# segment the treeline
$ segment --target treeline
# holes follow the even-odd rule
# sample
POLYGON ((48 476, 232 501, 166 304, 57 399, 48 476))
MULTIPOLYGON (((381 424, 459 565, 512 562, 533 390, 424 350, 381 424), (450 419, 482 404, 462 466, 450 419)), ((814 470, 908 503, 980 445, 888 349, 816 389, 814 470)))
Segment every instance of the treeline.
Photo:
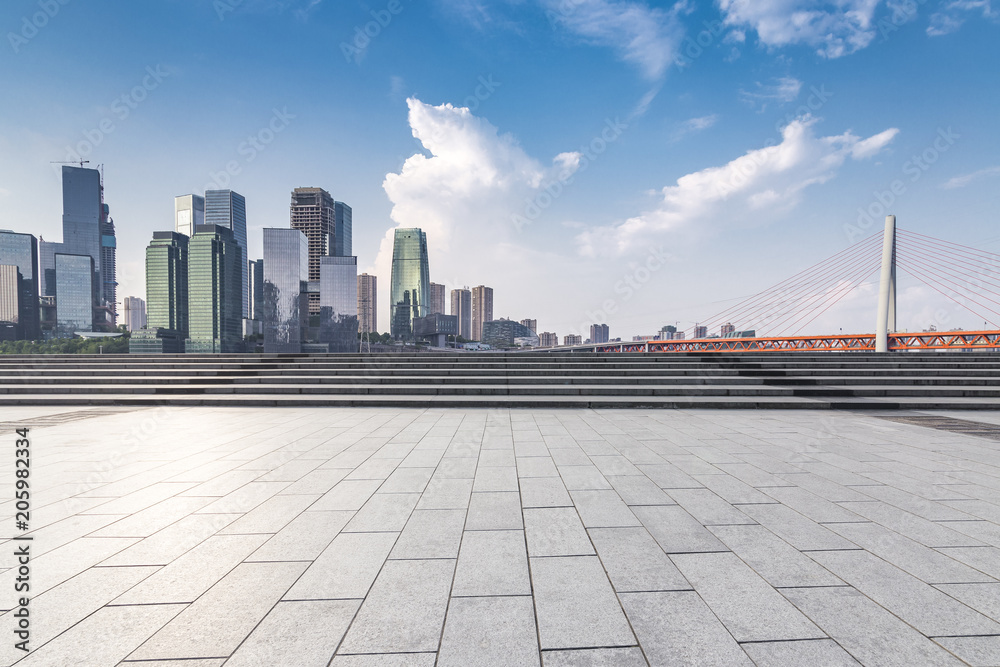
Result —
POLYGON ((127 335, 119 338, 89 339, 78 338, 66 339, 58 339, 47 341, 0 341, 0 354, 15 355, 42 354, 127 354, 129 350, 129 340, 127 335))

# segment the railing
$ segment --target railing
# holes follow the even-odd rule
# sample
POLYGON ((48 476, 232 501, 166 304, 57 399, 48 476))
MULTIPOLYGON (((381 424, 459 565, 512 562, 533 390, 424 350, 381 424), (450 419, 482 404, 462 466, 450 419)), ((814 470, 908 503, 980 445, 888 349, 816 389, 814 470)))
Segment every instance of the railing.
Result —
MULTIPOLYGON (((875 348, 875 334, 870 334, 856 335, 814 336, 799 337, 717 338, 654 341, 623 343, 611 343, 552 348, 548 351, 557 351, 613 353, 717 353, 774 352, 873 352, 875 348)), ((957 331, 945 332, 899 333, 889 335, 889 351, 966 350, 1000 351, 1000 331, 957 331)))

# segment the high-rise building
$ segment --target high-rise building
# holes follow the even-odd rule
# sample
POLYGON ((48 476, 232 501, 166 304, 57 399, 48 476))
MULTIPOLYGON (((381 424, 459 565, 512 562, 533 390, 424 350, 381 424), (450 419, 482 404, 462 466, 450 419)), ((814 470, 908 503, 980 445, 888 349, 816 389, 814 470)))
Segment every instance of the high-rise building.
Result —
POLYGON ((259 322, 263 320, 263 297, 264 275, 264 264, 263 259, 249 261, 249 276, 250 298, 249 297, 250 311, 249 316, 251 320, 259 322))
POLYGON ((39 296, 38 242, 33 235, 17 233, 6 230, 0 230, 0 265, 9 265, 16 266, 20 274, 18 322, 20 326, 20 335, 26 340, 36 340, 41 339, 39 296))
POLYGON ((425 317, 429 310, 430 286, 427 242, 425 233, 419 228, 399 228, 395 230, 390 291, 390 331, 394 339, 408 339, 412 337, 412 318, 417 317, 425 317))
POLYGON ((563 345, 566 346, 582 345, 583 341, 581 335, 572 334, 564 336, 563 345))
POLYGON ((0 264, 0 340, 20 340, 24 338, 21 321, 22 309, 22 275, 17 265, 0 264))
POLYGON ((129 332, 134 332, 146 328, 147 317, 146 312, 146 303, 142 298, 129 296, 123 299, 123 308, 122 313, 125 326, 129 332))
POLYGON ((533 332, 537 334, 537 319, 524 319, 520 321, 520 325, 524 326, 533 332))
POLYGON ((695 325, 693 339, 702 339, 707 338, 708 334, 708 330, 707 326, 701 325, 695 325))
POLYGON ((366 273, 358 276, 357 288, 358 298, 359 332, 378 333, 377 326, 377 277, 366 273))
POLYGON ((188 353, 233 353, 242 351, 242 305, 247 301, 243 298, 241 277, 246 275, 247 267, 243 250, 236 241, 232 229, 218 225, 208 224, 194 227, 195 232, 188 242, 188 337, 184 345, 188 353))
POLYGON ((727 323, 722 325, 720 330, 720 334, 723 338, 731 335, 735 333, 736 327, 731 323, 727 323))
POLYGON ((321 257, 320 294, 320 311, 319 342, 328 346, 330 353, 357 352, 359 348, 358 339, 358 292, 357 257, 321 257))
POLYGON ((446 292, 445 285, 431 282, 430 285, 430 303, 429 314, 447 314, 445 310, 446 292))
POLYGON ((175 333, 182 340, 188 338, 189 328, 188 322, 189 286, 189 238, 180 232, 162 231, 154 233, 151 241, 146 250, 146 328, 167 330, 175 333))
POLYGON ((607 324, 592 324, 590 328, 590 342, 593 344, 601 344, 609 341, 609 328, 607 324))
POLYGON ((482 340, 483 330, 483 323, 493 320, 493 289, 482 285, 472 288, 471 311, 472 311, 471 332, 471 336, 472 340, 482 340))
POLYGON ((57 252, 73 255, 86 255, 92 258, 94 275, 91 285, 94 292, 92 302, 94 307, 98 306, 102 297, 103 285, 100 274, 102 263, 101 255, 102 241, 102 222, 104 215, 101 175, 98 170, 78 167, 62 166, 63 201, 63 248, 57 252))
POLYGON ((303 338, 303 329, 308 323, 308 296, 306 291, 309 280, 309 243, 307 237, 300 230, 279 228, 264 228, 263 233, 263 256, 264 274, 262 318, 264 337, 264 353, 301 353, 303 338))
POLYGON ((558 337, 556 333, 547 332, 538 333, 540 347, 554 347, 558 346, 558 337))
POLYGON ((352 208, 344 202, 337 201, 334 205, 335 217, 332 246, 329 254, 333 256, 352 256, 352 239, 353 215, 352 208))
POLYGON ((175 231, 189 237, 193 235, 195 227, 205 224, 205 197, 189 194, 175 197, 175 231))
POLYGON ((94 261, 91 256, 58 253, 55 257, 56 291, 56 336, 62 338, 73 338, 76 332, 93 332, 94 309, 93 302, 95 276, 94 261))
MULTIPOLYGON (((308 281, 320 281, 320 259, 325 256, 335 255, 335 202, 331 195, 322 188, 310 187, 308 188, 297 188, 291 193, 290 222, 291 228, 302 232, 308 240, 309 252, 308 281)), ((320 313, 320 294, 315 292, 309 295, 309 314, 316 314, 320 313)))
MULTIPOLYGON (((210 190, 205 192, 205 226, 219 226, 231 229, 233 236, 233 240, 242 251, 243 257, 241 261, 241 295, 242 299, 241 314, 241 319, 249 317, 249 281, 246 208, 245 197, 231 190, 210 190)), ((195 234, 199 227, 195 226, 195 234)))
POLYGON ((101 233, 101 267, 102 291, 100 304, 104 313, 104 322, 105 328, 117 328, 117 290, 116 253, 116 236, 114 223, 107 204, 102 204, 101 233))
POLYGON ((459 336, 467 340, 471 340, 472 332, 471 318, 472 310, 472 299, 471 292, 468 287, 451 290, 451 315, 458 317, 458 326, 459 336))

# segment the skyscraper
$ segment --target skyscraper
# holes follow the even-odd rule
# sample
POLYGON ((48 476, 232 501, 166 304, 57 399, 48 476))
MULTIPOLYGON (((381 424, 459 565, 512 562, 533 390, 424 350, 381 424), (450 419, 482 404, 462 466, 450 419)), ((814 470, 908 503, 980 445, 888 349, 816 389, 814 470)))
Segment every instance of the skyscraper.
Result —
POLYGON ((409 339, 412 335, 412 318, 427 316, 429 308, 429 266, 426 235, 420 228, 399 228, 395 229, 390 294, 390 330, 394 339, 409 339))
POLYGON ((337 201, 334 206, 335 212, 335 218, 333 234, 332 246, 329 254, 333 256, 352 256, 352 230, 353 224, 352 217, 353 215, 352 208, 344 202, 337 201))
MULTIPOLYGON (((205 225, 210 226, 214 225, 229 228, 232 232, 234 241, 242 250, 243 258, 241 262, 242 294, 241 318, 247 318, 249 314, 249 283, 246 209, 245 197, 231 190, 210 190, 205 192, 205 225)), ((195 225, 195 233, 198 233, 195 225)))
POLYGON ((520 321, 520 324, 524 326, 533 332, 537 334, 537 319, 525 319, 520 321))
MULTIPOLYGON (((335 255, 335 203, 331 195, 323 188, 296 188, 291 194, 290 225, 292 229, 301 231, 307 237, 309 250, 308 281, 320 281, 320 259, 325 256, 335 255)), ((316 314, 320 313, 320 294, 314 293, 309 295, 309 314, 316 314)))
POLYGON ((701 325, 696 325, 694 331, 693 339, 700 339, 707 338, 708 334, 708 330, 707 326, 701 325))
POLYGON ((21 288, 22 276, 17 265, 0 264, 0 340, 19 340, 24 338, 21 317, 23 311, 21 302, 22 298, 21 288))
POLYGON ((76 167, 62 166, 63 201, 63 248, 57 252, 74 255, 86 255, 92 258, 94 275, 91 285, 93 290, 92 305, 96 307, 102 298, 103 286, 100 274, 102 263, 101 253, 102 243, 102 222, 104 215, 101 176, 99 170, 76 167))
POLYGON ((564 335, 563 344, 564 346, 568 346, 581 345, 583 341, 581 335, 574 334, 564 335))
POLYGON ((146 303, 142 298, 128 296, 123 299, 123 309, 122 314, 125 326, 129 332, 139 331, 146 328, 146 323, 147 319, 146 312, 146 303))
POLYGON ((607 324, 592 324, 590 328, 590 342, 593 344, 601 344, 609 341, 609 328, 607 324))
POLYGON ((308 299, 305 291, 309 273, 309 245, 307 237, 300 230, 279 228, 264 228, 263 233, 263 259, 264 273, 262 319, 264 334, 264 353, 301 353, 303 327, 308 324, 308 299))
POLYGON ((93 302, 95 275, 93 258, 88 255, 77 255, 58 253, 55 257, 56 291, 56 336, 60 338, 73 338, 76 332, 88 332, 93 330, 94 307, 93 302))
POLYGON ((103 324, 110 328, 117 328, 117 287, 116 256, 116 236, 114 223, 107 204, 102 204, 100 270, 102 282, 102 290, 100 303, 105 313, 103 324))
POLYGON ((358 277, 358 302, 359 332, 378 333, 377 326, 377 277, 364 273, 358 277))
POLYGON ((471 336, 472 340, 482 340, 483 326, 484 323, 493 320, 493 289, 482 285, 472 288, 472 323, 471 336))
POLYGON ((321 257, 320 294, 320 321, 319 342, 326 345, 331 353, 358 352, 358 292, 357 257, 321 257))
POLYGON ((263 259, 249 261, 249 275, 250 297, 249 301, 251 309, 249 315, 251 319, 260 322, 263 316, 263 304, 264 264, 263 259))
POLYGON ((540 347, 554 347, 558 346, 558 337, 556 333, 548 332, 543 332, 538 334, 540 343, 539 342, 540 347))
POLYGON ((0 265, 12 265, 18 268, 20 275, 20 306, 19 321, 22 337, 29 340, 37 340, 41 338, 40 322, 39 291, 38 243, 34 235, 17 233, 6 230, 0 230, 0 265))
POLYGON ((175 333, 177 338, 182 341, 188 337, 189 329, 189 318, 188 308, 189 298, 189 238, 182 233, 166 231, 154 232, 152 240, 146 250, 146 329, 164 329, 175 333))
POLYGON ((175 231, 189 237, 193 235, 195 227, 205 224, 205 197, 190 194, 175 197, 175 231))
POLYGON ((431 282, 430 285, 430 305, 429 314, 447 314, 445 309, 446 293, 445 285, 431 282))
POLYGON ((467 340, 471 340, 472 332, 471 318, 472 312, 472 299, 471 292, 467 287, 462 289, 454 289, 451 293, 451 315, 458 317, 458 328, 459 336, 467 340))
POLYGON ((241 275, 246 276, 247 266, 242 249, 235 240, 232 229, 218 225, 208 224, 194 227, 195 232, 188 243, 188 338, 184 346, 189 353, 233 353, 242 351, 242 318, 241 303, 245 303, 241 290, 241 275))

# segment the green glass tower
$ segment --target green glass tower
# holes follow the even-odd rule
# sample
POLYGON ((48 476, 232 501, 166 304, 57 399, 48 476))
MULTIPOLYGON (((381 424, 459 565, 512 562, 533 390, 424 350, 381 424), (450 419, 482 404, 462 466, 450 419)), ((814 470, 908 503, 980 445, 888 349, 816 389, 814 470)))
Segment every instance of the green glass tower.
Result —
POLYGON ((430 287, 429 266, 426 234, 419 228, 401 228, 395 230, 390 291, 390 327, 392 337, 398 339, 408 339, 412 337, 412 318, 428 316, 430 309, 430 287))
POLYGON ((246 264, 242 249, 235 239, 231 229, 215 225, 197 225, 188 244, 188 338, 185 345, 187 353, 233 353, 242 351, 243 271, 246 264))
POLYGON ((154 329, 160 328, 176 332, 186 338, 188 333, 188 237, 179 232, 154 232, 153 239, 146 251, 146 292, 147 328, 154 329))

